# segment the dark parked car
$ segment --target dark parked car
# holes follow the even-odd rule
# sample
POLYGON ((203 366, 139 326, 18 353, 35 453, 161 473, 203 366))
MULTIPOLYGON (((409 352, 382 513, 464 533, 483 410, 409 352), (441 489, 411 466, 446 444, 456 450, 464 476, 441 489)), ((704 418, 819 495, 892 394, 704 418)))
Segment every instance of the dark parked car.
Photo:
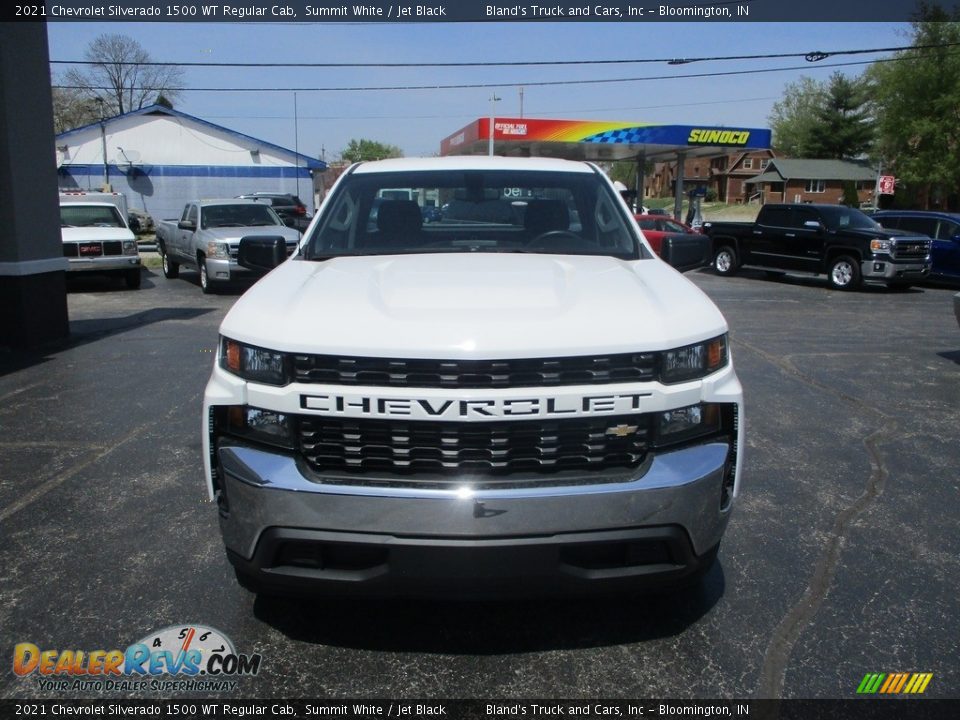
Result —
POLYGON ((309 214, 305 205, 297 195, 284 193, 256 192, 238 196, 238 198, 258 200, 269 204, 285 224, 302 232, 306 230, 313 217, 309 214))
POLYGON ((960 214, 933 211, 887 210, 874 213, 871 217, 885 228, 899 230, 926 235, 933 240, 931 254, 932 265, 930 278, 934 280, 960 282, 960 214))

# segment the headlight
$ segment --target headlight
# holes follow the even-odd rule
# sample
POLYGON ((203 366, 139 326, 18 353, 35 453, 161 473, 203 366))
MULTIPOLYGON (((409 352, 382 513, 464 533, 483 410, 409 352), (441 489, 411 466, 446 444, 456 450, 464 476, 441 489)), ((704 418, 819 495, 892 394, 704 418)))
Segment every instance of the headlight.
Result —
POLYGON ((254 441, 290 449, 294 448, 295 444, 294 440, 293 419, 284 413, 247 406, 228 406, 218 410, 221 414, 219 423, 224 432, 254 441))
POLYGON ((207 251, 206 255, 208 258, 219 259, 224 259, 229 258, 229 244, 221 242, 211 241, 207 243, 207 251))
POLYGON ((122 253, 125 255, 138 255, 138 250, 137 245, 135 241, 123 241, 122 246, 122 253))
POLYGON ((871 240, 870 245, 871 251, 889 253, 893 246, 893 241, 890 239, 884 239, 876 238, 871 240))
POLYGON ((243 344, 227 338, 222 338, 219 357, 219 364, 221 368, 246 380, 274 385, 286 385, 288 381, 287 365, 285 354, 243 344))
POLYGON ((727 336, 723 335, 704 342, 679 348, 662 353, 661 360, 660 381, 665 384, 678 383, 700 378, 710 374, 727 365, 728 361, 727 342, 727 336))

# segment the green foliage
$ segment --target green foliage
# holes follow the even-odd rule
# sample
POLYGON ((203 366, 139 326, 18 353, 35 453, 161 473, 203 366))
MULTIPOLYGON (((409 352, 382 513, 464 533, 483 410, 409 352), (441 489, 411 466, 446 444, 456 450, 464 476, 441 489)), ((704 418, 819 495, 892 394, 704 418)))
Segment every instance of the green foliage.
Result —
POLYGON ((389 158, 398 158, 403 156, 402 150, 399 147, 366 139, 351 139, 347 148, 343 150, 341 154, 344 161, 351 162, 355 162, 384 159, 389 158))
POLYGON ((787 85, 783 99, 774 104, 769 120, 773 133, 774 145, 787 156, 826 159, 847 159, 861 156, 871 149, 873 138, 873 124, 869 109, 867 83, 859 79, 852 80, 837 72, 832 75, 829 81, 821 83, 804 76, 798 82, 787 85))
POLYGON ((842 198, 842 204, 851 207, 858 208, 860 202, 858 193, 856 187, 856 183, 853 181, 844 181, 842 187, 843 191, 842 198))
POLYGON ((804 76, 794 83, 787 84, 782 99, 773 105, 768 121, 773 135, 773 145, 781 152, 790 157, 807 157, 807 145, 809 138, 813 135, 816 122, 816 111, 825 101, 827 94, 825 86, 809 77, 804 76))
POLYGON ((912 42, 916 49, 899 53, 898 61, 874 64, 868 71, 876 98, 880 154, 891 166, 893 171, 918 199, 918 204, 928 206, 960 187, 960 58, 955 47, 943 47, 947 44, 960 42, 960 10, 954 10, 952 17, 941 8, 923 3, 912 27, 912 42), (941 47, 920 48, 934 44, 941 47))
POLYGON ((868 109, 868 92, 866 82, 861 79, 851 80, 837 71, 831 77, 821 102, 814 110, 815 121, 806 140, 806 153, 808 157, 830 159, 850 159, 862 156, 873 147, 874 125, 868 109))

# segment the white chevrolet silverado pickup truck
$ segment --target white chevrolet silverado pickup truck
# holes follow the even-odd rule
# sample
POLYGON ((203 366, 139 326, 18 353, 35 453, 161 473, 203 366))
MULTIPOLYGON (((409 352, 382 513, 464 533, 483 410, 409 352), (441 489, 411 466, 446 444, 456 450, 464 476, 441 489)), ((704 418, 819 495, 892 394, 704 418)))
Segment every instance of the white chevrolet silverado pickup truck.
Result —
POLYGON ((273 270, 238 300, 221 324, 218 356, 204 396, 203 439, 208 493, 216 501, 228 557, 246 588, 283 592, 476 595, 625 589, 688 582, 704 572, 714 560, 739 487, 744 443, 741 386, 733 369, 725 319, 702 291, 653 253, 612 183, 594 165, 559 160, 453 157, 364 163, 349 168, 330 191, 294 256, 287 258, 280 240, 243 239, 238 250, 240 265, 273 270), (423 223, 424 206, 442 208, 441 218, 423 223), (394 199, 396 187, 410 190, 405 199, 394 199))

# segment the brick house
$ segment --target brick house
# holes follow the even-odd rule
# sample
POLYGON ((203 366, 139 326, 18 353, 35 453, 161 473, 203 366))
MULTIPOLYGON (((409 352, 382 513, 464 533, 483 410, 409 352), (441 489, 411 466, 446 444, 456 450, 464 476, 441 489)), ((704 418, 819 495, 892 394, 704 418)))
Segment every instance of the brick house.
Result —
MULTIPOLYGON (((683 170, 683 183, 686 188, 691 188, 697 185, 705 185, 716 193, 717 199, 722 202, 738 203, 745 202, 750 198, 745 192, 744 181, 765 170, 768 164, 777 155, 771 150, 754 150, 685 159, 683 170)), ((645 197, 673 197, 677 162, 657 162, 652 173, 646 178, 645 197)))
POLYGON ((877 174, 877 170, 862 162, 824 159, 773 159, 763 172, 744 180, 744 185, 750 197, 762 203, 777 202, 839 204, 843 199, 845 183, 853 183, 860 203, 869 202, 873 197, 877 174))

